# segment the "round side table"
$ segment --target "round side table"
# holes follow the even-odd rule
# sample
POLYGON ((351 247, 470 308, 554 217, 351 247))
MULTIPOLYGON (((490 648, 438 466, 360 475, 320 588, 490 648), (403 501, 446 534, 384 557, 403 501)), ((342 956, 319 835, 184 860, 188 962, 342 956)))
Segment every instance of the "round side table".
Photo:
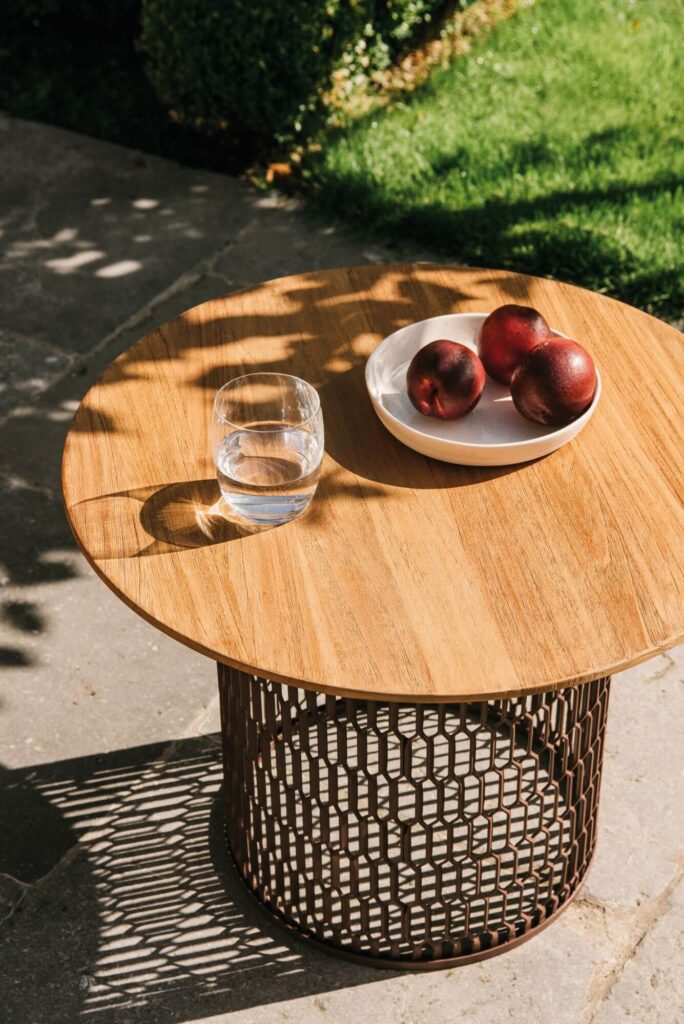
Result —
POLYGON ((585 876, 595 845, 609 676, 679 642, 683 617, 681 469, 684 374, 681 337, 674 329, 621 303, 563 284, 498 271, 398 265, 349 268, 276 280, 203 304, 154 330, 112 363, 81 403, 67 438, 63 464, 64 497, 71 526, 90 564, 119 597, 154 625, 218 662, 224 757, 226 832, 237 868, 258 899, 295 933, 341 955, 389 968, 445 967, 498 953, 535 934, 569 903, 585 876), (406 323, 448 312, 488 311, 507 301, 536 306, 552 326, 587 345, 601 369, 605 390, 593 421, 573 443, 542 460, 515 467, 480 470, 437 463, 404 448, 378 422, 364 388, 364 362, 379 340, 406 323), (320 391, 326 427, 326 453, 319 490, 308 514, 284 527, 244 535, 221 514, 207 437, 214 393, 227 379, 256 370, 284 371, 304 377, 320 391))

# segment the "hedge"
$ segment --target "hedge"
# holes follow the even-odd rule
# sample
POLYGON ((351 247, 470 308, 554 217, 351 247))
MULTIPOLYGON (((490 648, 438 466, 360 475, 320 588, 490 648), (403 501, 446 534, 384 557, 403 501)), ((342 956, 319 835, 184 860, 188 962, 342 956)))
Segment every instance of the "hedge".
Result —
POLYGON ((196 164, 238 171, 278 143, 304 140, 314 134, 322 120, 338 116, 359 83, 369 82, 375 71, 382 71, 455 8, 464 6, 472 0, 84 0, 5 0, 0 27, 0 106, 11 114, 45 121, 196 164))
POLYGON ((161 100, 179 120, 211 133, 227 128, 259 139, 264 145, 308 134, 320 113, 322 93, 329 87, 335 69, 345 64, 353 74, 361 75, 388 64, 413 43, 432 21, 436 25, 444 14, 466 0, 263 0, 255 5, 254 0, 143 0, 139 46, 149 79, 161 100))

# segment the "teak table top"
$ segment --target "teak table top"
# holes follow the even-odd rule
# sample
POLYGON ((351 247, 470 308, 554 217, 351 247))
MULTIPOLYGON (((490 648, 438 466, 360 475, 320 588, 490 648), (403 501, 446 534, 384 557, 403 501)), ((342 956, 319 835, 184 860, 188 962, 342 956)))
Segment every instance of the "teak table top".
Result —
POLYGON ((256 674, 340 695, 431 701, 511 696, 574 684, 627 667, 681 640, 683 616, 681 471, 684 364, 681 336, 673 328, 626 305, 564 284, 498 271, 398 265, 349 268, 278 279, 199 305, 147 335, 110 365, 84 399, 69 431, 63 459, 63 487, 70 524, 91 565, 126 603, 171 636, 214 659, 256 674), (364 386, 364 363, 380 339, 409 322, 448 312, 489 311, 506 301, 534 305, 559 330, 585 344, 601 368, 605 391, 592 421, 572 444, 537 462, 497 469, 462 468, 432 461, 400 445, 377 420, 364 386), (215 390, 230 378, 255 370, 281 370, 304 377, 320 390, 326 430, 326 453, 320 486, 309 513, 291 524, 246 537, 210 510, 219 496, 207 438, 215 390))

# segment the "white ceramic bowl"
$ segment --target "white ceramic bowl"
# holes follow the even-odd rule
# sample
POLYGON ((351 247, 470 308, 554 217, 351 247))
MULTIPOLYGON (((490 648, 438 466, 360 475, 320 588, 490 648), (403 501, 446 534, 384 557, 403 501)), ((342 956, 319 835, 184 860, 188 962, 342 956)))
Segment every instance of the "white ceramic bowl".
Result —
POLYGON ((512 465, 547 455, 573 439, 586 425, 596 409, 601 393, 601 379, 597 368, 597 388, 590 407, 572 423, 559 428, 532 423, 521 416, 514 407, 508 387, 497 383, 487 376, 482 397, 474 410, 458 421, 444 421, 422 415, 411 404, 406 391, 406 372, 410 361, 417 351, 432 341, 444 338, 459 342, 476 351, 476 341, 486 313, 443 315, 408 325, 382 340, 367 361, 365 373, 366 385, 376 413, 387 429, 399 440, 412 449, 442 461, 463 465, 486 466, 512 465))

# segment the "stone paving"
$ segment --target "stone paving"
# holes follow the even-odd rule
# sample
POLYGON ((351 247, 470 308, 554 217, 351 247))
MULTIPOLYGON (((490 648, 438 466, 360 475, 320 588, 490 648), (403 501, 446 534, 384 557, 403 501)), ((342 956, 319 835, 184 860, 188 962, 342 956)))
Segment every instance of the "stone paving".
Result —
POLYGON ((0 117, 0 222, 3 254, 0 266, 0 477, 2 512, 0 543, 0 1002, 7 1024, 178 1024, 195 1021, 249 1024, 327 1021, 430 1024, 550 1021, 554 1024, 673 1024, 684 1021, 684 860, 681 722, 684 718, 684 655, 681 648, 616 677, 611 700, 598 850, 583 892, 553 927, 501 958, 429 975, 397 975, 347 964, 309 950, 275 927, 242 891, 222 847, 216 797, 219 780, 218 713, 214 666, 138 619, 99 582, 76 549, 65 522, 58 489, 61 448, 72 412, 103 366, 152 326, 206 298, 261 280, 302 270, 369 261, 429 258, 427 253, 384 249, 232 179, 198 171, 52 128, 0 117))

